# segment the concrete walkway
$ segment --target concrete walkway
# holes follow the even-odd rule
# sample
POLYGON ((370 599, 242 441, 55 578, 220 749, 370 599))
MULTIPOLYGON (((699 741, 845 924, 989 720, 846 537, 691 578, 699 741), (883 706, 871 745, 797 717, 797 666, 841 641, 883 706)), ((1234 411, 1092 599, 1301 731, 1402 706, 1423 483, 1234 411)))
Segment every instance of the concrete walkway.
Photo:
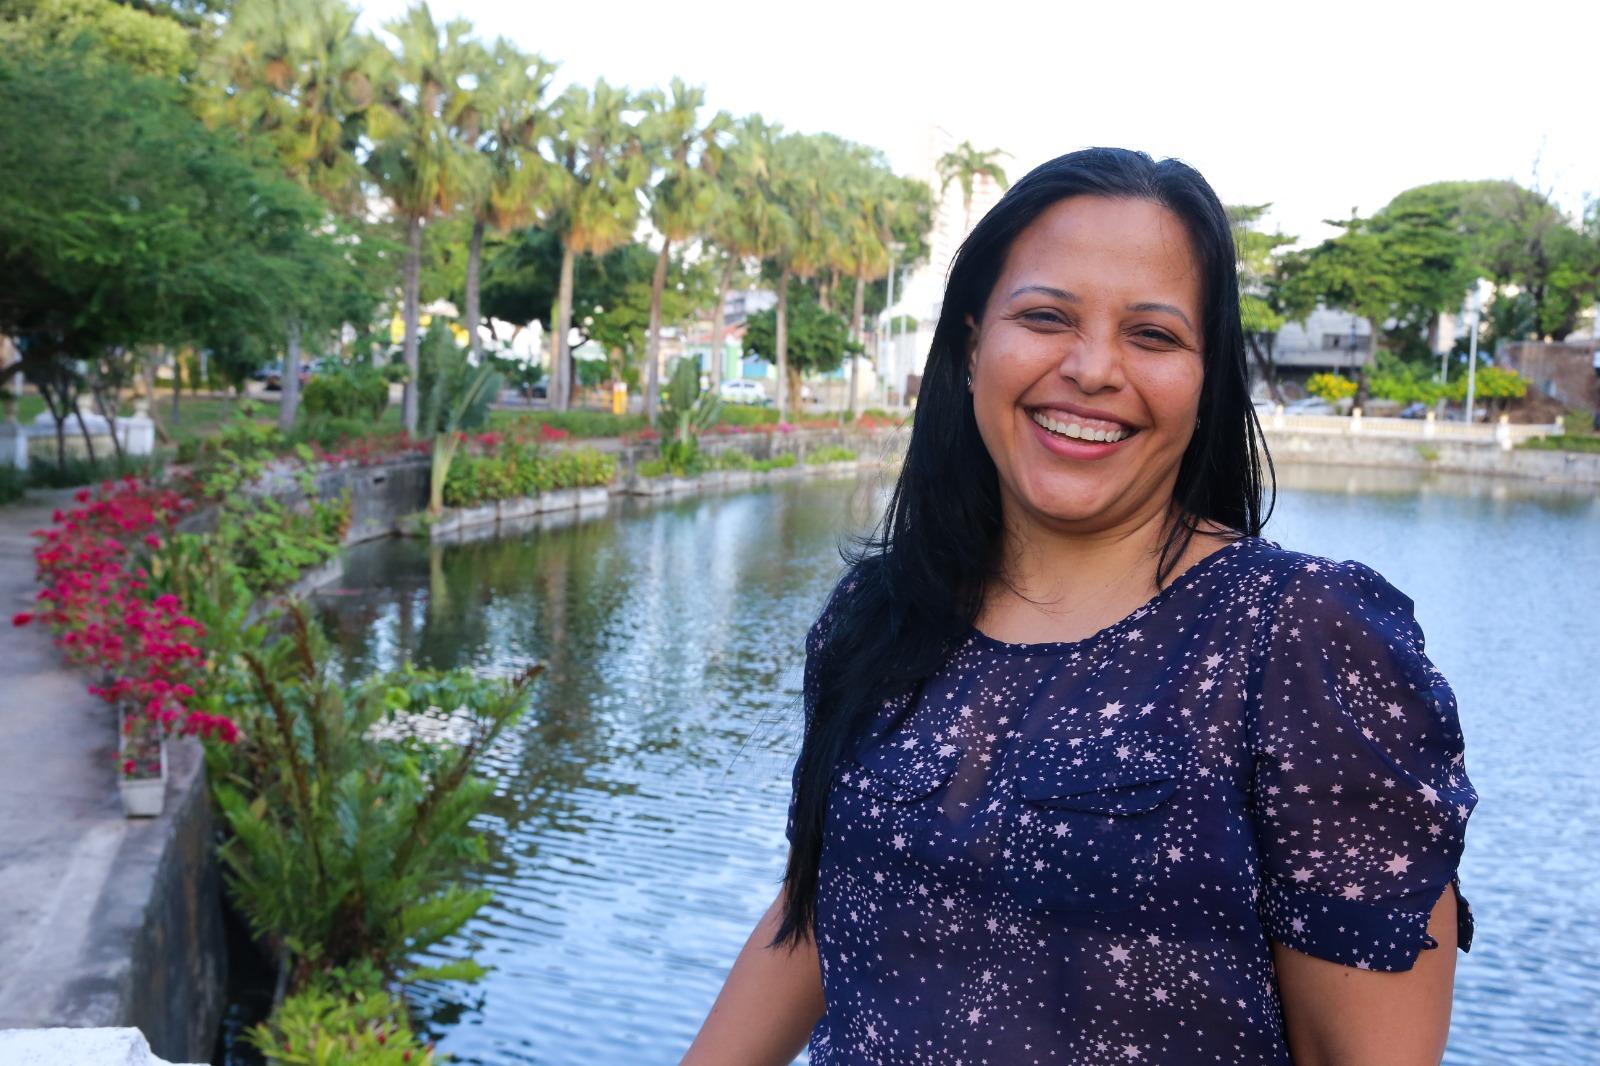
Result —
MULTIPOLYGON (((197 748, 186 744, 170 754, 167 811, 161 818, 130 820, 123 815, 114 764, 117 742, 114 713, 87 692, 88 676, 66 666, 47 629, 11 625, 12 615, 36 604, 31 531, 49 525, 53 507, 68 505, 71 493, 39 493, 20 503, 0 508, 0 714, 0 961, 0 1029, 15 1028, 147 1025, 137 986, 159 975, 133 972, 145 968, 148 916, 161 910, 160 890, 175 820, 200 774, 197 748)), ((152 1042, 172 1057, 165 1034, 146 1031, 152 1042)))

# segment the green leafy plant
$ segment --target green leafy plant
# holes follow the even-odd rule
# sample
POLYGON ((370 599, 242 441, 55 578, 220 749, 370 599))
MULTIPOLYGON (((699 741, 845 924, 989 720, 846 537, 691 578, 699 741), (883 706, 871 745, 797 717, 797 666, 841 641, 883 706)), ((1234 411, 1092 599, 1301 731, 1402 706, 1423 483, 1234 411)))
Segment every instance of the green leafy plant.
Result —
POLYGON ((775 469, 782 469, 791 468, 797 465, 796 456, 792 453, 785 453, 768 459, 755 461, 754 469, 759 472, 769 472, 775 469))
POLYGON ((804 461, 808 464, 817 465, 841 461, 850 461, 857 458, 857 454, 854 450, 840 446, 825 446, 809 450, 804 461))
POLYGON ((502 387, 503 379, 487 358, 475 367, 467 363, 466 354, 449 342, 448 333, 440 332, 442 340, 430 346, 429 373, 425 378, 422 432, 433 434, 429 513, 437 516, 444 507, 444 492, 450 469, 462 440, 461 431, 480 428, 487 424, 490 404, 502 387))
POLYGON ((671 469, 686 471, 696 463, 699 451, 699 437, 715 424, 721 411, 721 402, 714 393, 700 391, 698 363, 691 359, 680 359, 674 368, 665 393, 665 401, 659 416, 662 436, 661 457, 671 469))
POLYGON ((337 968, 312 980, 305 988, 284 1000, 267 1021, 251 1027, 245 1038, 265 1057, 269 1066, 430 1066, 436 1061, 432 1043, 423 1043, 413 1031, 404 1002, 383 988, 381 973, 369 964, 358 964, 347 969, 337 968))
MULTIPOLYGON (((463 873, 488 857, 483 837, 467 829, 494 790, 473 769, 525 709, 529 687, 542 668, 534 666, 507 680, 479 678, 468 671, 429 671, 406 666, 347 690, 330 666, 327 641, 299 602, 284 612, 280 629, 263 648, 243 650, 233 679, 243 738, 232 747, 207 749, 215 799, 232 837, 220 849, 230 891, 257 935, 277 951, 292 989, 305 988, 315 975, 365 959, 393 973, 407 957, 452 935, 484 905, 490 893, 463 885, 463 873)), ((483 971, 471 962, 398 973, 404 979, 471 979, 483 971)))

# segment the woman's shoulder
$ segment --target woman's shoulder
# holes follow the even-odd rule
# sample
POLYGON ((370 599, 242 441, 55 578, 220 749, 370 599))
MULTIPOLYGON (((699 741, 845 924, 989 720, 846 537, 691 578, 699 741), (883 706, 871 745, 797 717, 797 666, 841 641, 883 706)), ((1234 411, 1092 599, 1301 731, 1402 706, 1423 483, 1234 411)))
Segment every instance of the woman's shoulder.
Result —
POLYGON ((1364 561, 1353 559, 1341 560, 1304 551, 1287 548, 1272 540, 1260 536, 1244 538, 1253 545, 1250 568, 1258 582, 1272 585, 1279 594, 1289 593, 1316 594, 1323 598, 1359 601, 1376 597, 1401 597, 1410 602, 1382 573, 1364 561))
POLYGON ((1363 633, 1421 652, 1424 637, 1415 619, 1415 602, 1372 565, 1358 559, 1338 559, 1286 548, 1263 538, 1253 538, 1256 542, 1254 578, 1261 585, 1267 635, 1288 627, 1298 635, 1347 641, 1363 633))

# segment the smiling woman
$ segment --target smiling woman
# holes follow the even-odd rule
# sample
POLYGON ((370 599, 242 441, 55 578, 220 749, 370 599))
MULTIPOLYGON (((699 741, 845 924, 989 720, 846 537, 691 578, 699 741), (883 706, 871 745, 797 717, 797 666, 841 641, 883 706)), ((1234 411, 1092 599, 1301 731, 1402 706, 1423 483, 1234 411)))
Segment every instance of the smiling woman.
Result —
POLYGON ((1095 148, 1054 159, 1021 179, 975 229, 953 263, 905 464, 881 527, 860 546, 806 639, 805 738, 794 767, 784 888, 740 955, 685 1064, 781 1064, 808 1042, 813 1066, 866 1062, 1438 1064, 1448 1029, 1455 947, 1468 948, 1474 927, 1456 876, 1474 793, 1452 691, 1425 655, 1410 600, 1369 567, 1291 552, 1261 537, 1264 448, 1248 397, 1232 239, 1226 214, 1204 178, 1181 162, 1095 148))

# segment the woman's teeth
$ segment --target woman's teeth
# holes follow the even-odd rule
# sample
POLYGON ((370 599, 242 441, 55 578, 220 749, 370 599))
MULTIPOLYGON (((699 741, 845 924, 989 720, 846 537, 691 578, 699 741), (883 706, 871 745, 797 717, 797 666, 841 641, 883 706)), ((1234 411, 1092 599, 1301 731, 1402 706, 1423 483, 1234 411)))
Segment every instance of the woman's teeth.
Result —
POLYGON ((1132 431, 1124 427, 1106 429, 1055 419, 1041 411, 1031 412, 1032 419, 1042 427, 1055 434, 1071 438, 1097 442, 1117 442, 1132 435, 1132 431))

